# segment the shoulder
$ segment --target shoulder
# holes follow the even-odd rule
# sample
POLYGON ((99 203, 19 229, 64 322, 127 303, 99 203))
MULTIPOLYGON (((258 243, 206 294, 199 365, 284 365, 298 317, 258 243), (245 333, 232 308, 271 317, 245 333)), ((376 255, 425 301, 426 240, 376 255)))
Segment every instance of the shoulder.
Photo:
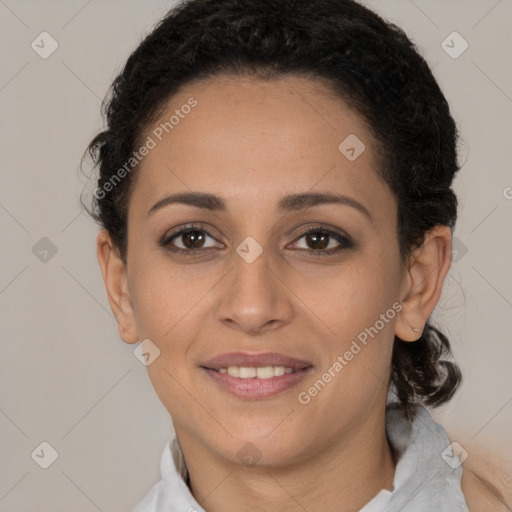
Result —
POLYGON ((461 481, 461 488, 470 512, 512 512, 512 445, 509 439, 504 436, 485 437, 478 442, 472 442, 473 438, 466 430, 459 428, 451 431, 448 436, 450 440, 470 438, 468 442, 462 441, 462 445, 465 449, 466 455, 461 467, 463 471, 461 481))
POLYGON ((512 509, 508 504, 510 497, 510 483, 512 475, 502 468, 490 463, 489 461, 480 459, 479 461, 473 461, 471 465, 463 464, 463 473, 461 483, 461 487, 467 503, 470 512, 510 512, 512 509))

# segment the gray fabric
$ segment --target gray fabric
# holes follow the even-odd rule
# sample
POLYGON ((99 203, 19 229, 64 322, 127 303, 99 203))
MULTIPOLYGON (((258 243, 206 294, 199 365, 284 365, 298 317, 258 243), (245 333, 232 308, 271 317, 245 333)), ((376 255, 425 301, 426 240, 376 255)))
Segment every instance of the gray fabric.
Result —
POLYGON ((469 512, 461 487, 462 468, 459 458, 454 455, 446 432, 442 426, 434 422, 428 410, 421 406, 416 406, 416 415, 412 424, 404 418, 400 405, 395 403, 388 403, 386 414, 386 430, 390 443, 399 454, 399 459, 396 466, 393 491, 383 490, 359 511, 361 512, 429 512, 433 510, 437 512, 469 512))

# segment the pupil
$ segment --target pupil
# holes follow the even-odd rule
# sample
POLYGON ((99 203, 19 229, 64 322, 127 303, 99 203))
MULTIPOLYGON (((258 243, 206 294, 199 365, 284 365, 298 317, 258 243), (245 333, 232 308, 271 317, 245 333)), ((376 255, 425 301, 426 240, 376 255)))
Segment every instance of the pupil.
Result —
POLYGON ((322 250, 325 249, 328 245, 328 241, 329 235, 327 234, 311 234, 311 233, 307 235, 307 239, 308 245, 311 241, 314 244, 321 244, 319 245, 321 246, 316 248, 322 250), (321 239, 321 242, 319 242, 319 239, 321 239))
POLYGON ((200 242, 204 241, 204 236, 202 232, 195 230, 191 230, 184 234, 183 237, 184 245, 188 248, 196 248, 200 247, 200 242))
MULTIPOLYGON (((192 230, 183 234, 183 238, 184 244, 187 248, 200 248, 203 241, 204 243, 204 236, 202 232, 197 230, 192 230)), ((316 249, 324 250, 328 245, 329 234, 317 234, 309 233, 307 236, 307 243, 310 245, 317 246, 316 249)))

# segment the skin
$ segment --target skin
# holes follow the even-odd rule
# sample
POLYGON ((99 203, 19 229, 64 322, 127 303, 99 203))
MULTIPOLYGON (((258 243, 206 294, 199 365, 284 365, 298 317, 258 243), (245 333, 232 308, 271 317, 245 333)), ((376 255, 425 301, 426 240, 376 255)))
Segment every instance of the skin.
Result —
POLYGON ((512 459, 507 451, 509 446, 502 440, 497 447, 494 443, 477 444, 470 442, 464 445, 469 455, 462 465, 463 471, 461 486, 471 511, 500 512, 511 512, 512 506, 508 505, 512 503, 512 459))
MULTIPOLYGON (((358 510, 384 488, 391 490, 395 468, 384 431, 385 409, 394 334, 406 342, 415 342, 438 301, 450 265, 451 235, 447 226, 433 228, 406 266, 400 264, 396 228, 396 199, 377 173, 377 145, 364 121, 323 85, 297 76, 269 82, 231 77, 219 77, 187 86, 169 102, 163 121, 192 96, 199 103, 142 161, 129 203, 127 261, 125 265, 105 230, 97 236, 97 252, 110 304, 117 320, 121 338, 128 344, 149 338, 162 353, 147 369, 157 394, 171 415, 190 472, 192 493, 208 512, 252 510, 358 510), (215 355, 235 351, 276 352, 312 362, 313 372, 297 386, 272 397, 249 400, 226 394, 199 366, 215 355), (297 401, 298 393, 308 389, 350 346, 360 332, 373 325, 396 302, 403 307, 306 406, 297 401), (331 203, 285 213, 276 210, 279 199, 286 194, 328 191, 349 196, 366 207, 372 220, 351 206, 331 203), (167 233, 193 221, 209 233, 200 256, 176 255, 157 244, 167 233), (225 198, 227 210, 214 212, 183 204, 170 204, 148 216, 148 209, 171 193, 192 191, 208 192, 225 198), (317 246, 299 231, 308 226, 334 230, 351 237, 355 246, 330 255, 312 255, 317 246), (337 148, 349 134, 356 134, 367 148, 355 161, 349 161, 337 148), (235 250, 250 235, 264 250, 250 265, 235 250), (255 466, 245 466, 236 454, 249 442, 257 448, 260 458, 255 466)), ((179 248, 186 247, 182 236, 173 241, 179 248)), ((328 248, 344 247, 331 237, 328 248)))

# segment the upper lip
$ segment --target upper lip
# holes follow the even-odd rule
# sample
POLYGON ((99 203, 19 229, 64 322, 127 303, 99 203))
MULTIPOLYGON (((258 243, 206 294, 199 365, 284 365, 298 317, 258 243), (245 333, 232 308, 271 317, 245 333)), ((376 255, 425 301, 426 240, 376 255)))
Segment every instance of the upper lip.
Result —
POLYGON ((254 367, 271 366, 282 366, 291 368, 297 370, 312 366, 310 362, 291 357, 286 356, 282 354, 269 352, 255 354, 240 352, 232 352, 219 355, 207 361, 200 366, 207 368, 217 370, 220 368, 226 368, 232 366, 254 367))

